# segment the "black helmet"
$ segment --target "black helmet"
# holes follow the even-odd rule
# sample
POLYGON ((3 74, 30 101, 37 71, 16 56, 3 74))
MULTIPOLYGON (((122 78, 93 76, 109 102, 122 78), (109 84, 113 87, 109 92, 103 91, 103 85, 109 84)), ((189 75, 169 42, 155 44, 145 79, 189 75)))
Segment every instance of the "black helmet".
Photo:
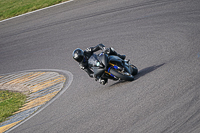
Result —
POLYGON ((72 54, 74 60, 75 59, 77 62, 81 62, 83 59, 84 55, 84 51, 79 48, 78 48, 74 50, 72 54))

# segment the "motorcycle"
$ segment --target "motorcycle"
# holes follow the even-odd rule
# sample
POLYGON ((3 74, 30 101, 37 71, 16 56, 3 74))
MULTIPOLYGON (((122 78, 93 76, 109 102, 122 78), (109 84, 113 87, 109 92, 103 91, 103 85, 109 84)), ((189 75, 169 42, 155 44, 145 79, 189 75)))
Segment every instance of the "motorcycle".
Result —
POLYGON ((96 78, 96 79, 103 78, 111 79, 115 81, 120 80, 128 81, 132 81, 134 80, 134 76, 138 73, 138 71, 137 67, 131 64, 130 61, 131 60, 124 60, 119 57, 115 55, 109 55, 103 52, 98 55, 94 54, 89 58, 88 63, 89 66, 93 71, 96 78))

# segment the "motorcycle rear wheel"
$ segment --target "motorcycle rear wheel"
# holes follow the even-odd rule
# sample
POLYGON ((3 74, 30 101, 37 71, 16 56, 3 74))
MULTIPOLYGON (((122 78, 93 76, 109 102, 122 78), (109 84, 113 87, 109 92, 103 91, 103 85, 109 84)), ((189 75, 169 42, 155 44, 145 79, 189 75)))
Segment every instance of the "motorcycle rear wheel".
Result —
POLYGON ((109 72, 113 75, 121 79, 122 80, 129 81, 133 81, 134 80, 134 76, 126 72, 121 71, 113 68, 111 68, 109 72))
POLYGON ((134 76, 138 74, 138 68, 135 66, 131 64, 130 66, 134 69, 133 70, 132 75, 134 76))

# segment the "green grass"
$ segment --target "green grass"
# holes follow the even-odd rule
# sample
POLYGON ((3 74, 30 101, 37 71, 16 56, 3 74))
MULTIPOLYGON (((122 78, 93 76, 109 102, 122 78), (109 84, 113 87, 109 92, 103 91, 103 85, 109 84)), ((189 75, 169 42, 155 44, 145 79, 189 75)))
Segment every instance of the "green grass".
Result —
POLYGON ((5 121, 7 117, 11 116, 14 112, 18 111, 20 107, 24 104, 26 99, 26 95, 22 94, 23 93, 13 92, 0 90, 0 122, 1 122, 5 121))
POLYGON ((64 1, 69 1, 67 0, 0 0, 0 20, 6 19, 12 17, 26 13, 32 11, 39 9, 56 4, 64 1))

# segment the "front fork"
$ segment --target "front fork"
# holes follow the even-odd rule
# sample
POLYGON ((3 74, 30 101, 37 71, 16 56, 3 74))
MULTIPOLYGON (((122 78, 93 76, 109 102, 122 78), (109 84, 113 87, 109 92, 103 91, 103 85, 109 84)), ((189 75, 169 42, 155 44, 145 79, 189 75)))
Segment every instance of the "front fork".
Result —
POLYGON ((105 70, 105 73, 113 77, 113 78, 117 78, 109 72, 111 68, 118 69, 118 70, 122 70, 123 69, 111 63, 109 63, 110 66, 106 72, 105 70))

